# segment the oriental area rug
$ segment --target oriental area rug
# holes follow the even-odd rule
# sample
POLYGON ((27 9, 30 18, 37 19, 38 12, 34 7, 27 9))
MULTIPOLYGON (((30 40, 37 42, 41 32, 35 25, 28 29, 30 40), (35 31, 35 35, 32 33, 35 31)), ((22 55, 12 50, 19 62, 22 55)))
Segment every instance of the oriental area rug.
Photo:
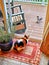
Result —
POLYGON ((6 53, 4 53, 0 51, 0 57, 4 57, 8 59, 11 59, 22 62, 33 65, 39 65, 40 60, 41 56, 40 48, 40 44, 35 42, 28 42, 28 43, 25 49, 21 52, 20 53, 16 52, 13 50, 6 53))

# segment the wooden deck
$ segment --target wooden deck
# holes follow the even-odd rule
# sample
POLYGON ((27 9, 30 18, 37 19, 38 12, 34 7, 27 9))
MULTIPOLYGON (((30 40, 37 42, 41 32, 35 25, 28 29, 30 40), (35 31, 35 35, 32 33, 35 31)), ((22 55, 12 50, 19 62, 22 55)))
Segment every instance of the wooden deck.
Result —
MULTIPOLYGON (((24 34, 29 35, 31 36, 29 37, 33 39, 40 40, 41 41, 43 37, 44 23, 45 25, 46 14, 47 6, 39 5, 35 4, 37 5, 29 3, 24 3, 18 2, 20 3, 16 2, 15 1, 14 5, 21 4, 22 8, 24 12, 26 23, 27 28, 25 33, 23 34, 16 34, 19 36, 23 36, 24 34), (36 23, 37 19, 37 16, 42 17, 42 21, 39 22, 41 23, 36 23)), ((15 8, 15 12, 16 14, 16 10, 15 8)))
MULTIPOLYGON (((36 4, 35 6, 35 4, 27 3, 23 3, 19 2, 18 4, 18 2, 14 2, 14 6, 15 5, 21 4, 22 8, 23 12, 24 10, 25 21, 26 19, 26 24, 27 28, 24 34, 17 34, 15 35, 19 36, 23 36, 25 34, 28 35, 30 35, 30 38, 34 39, 35 41, 35 39, 41 41, 43 37, 44 23, 45 25, 46 14, 47 6, 40 5, 36 4), (37 19, 37 16, 42 17, 42 21, 39 22, 41 23, 36 23, 37 19)), ((15 13, 17 12, 17 9, 14 9, 15 13)))

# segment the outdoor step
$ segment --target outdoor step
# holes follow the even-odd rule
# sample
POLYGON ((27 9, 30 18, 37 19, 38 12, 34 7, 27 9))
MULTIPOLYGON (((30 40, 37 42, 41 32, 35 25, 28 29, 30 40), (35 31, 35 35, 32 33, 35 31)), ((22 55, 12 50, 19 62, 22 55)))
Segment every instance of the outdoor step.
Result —
POLYGON ((35 28, 31 27, 33 28, 29 27, 28 30, 38 31, 42 32, 44 28, 40 29, 39 28, 35 28))
MULTIPOLYGON (((34 33, 33 32, 31 33, 29 32, 28 34, 31 36, 37 36, 42 37, 43 35, 44 34, 34 33)), ((26 34, 27 34, 27 33, 26 32, 26 34)))
POLYGON ((37 39, 38 40, 42 40, 42 37, 30 36, 30 38, 37 39))
POLYGON ((41 26, 33 26, 33 28, 43 29, 43 27, 41 26))
POLYGON ((34 33, 38 34, 37 33, 39 34, 43 34, 43 30, 41 33, 41 31, 37 31, 33 30, 33 34, 34 33))
POLYGON ((42 37, 44 35, 36 33, 32 33, 31 36, 42 37))

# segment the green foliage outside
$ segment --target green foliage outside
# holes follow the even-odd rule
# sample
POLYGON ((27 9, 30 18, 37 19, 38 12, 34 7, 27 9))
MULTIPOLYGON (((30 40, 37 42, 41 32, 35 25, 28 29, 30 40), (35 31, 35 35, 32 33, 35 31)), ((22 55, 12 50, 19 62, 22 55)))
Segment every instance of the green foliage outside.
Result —
MULTIPOLYGON (((23 1, 23 0, 13 0, 13 1, 23 1)), ((41 3, 43 0, 39 0, 41 3)), ((47 0, 44 0, 44 2, 47 2, 47 0)), ((32 1, 30 0, 30 1, 32 1)), ((26 1, 27 1, 27 0, 26 1)), ((33 1, 33 0, 32 0, 33 1)))
MULTIPOLYGON (((44 0, 45 3, 46 1, 47 3, 47 0, 44 0)), ((42 3, 43 0, 40 0, 42 3)))

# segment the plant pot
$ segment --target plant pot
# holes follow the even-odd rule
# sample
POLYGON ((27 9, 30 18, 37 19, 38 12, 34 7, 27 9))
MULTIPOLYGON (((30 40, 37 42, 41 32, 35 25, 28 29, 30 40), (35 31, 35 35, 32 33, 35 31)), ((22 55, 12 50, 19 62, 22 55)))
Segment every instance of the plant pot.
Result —
POLYGON ((11 39, 8 43, 0 43, 0 47, 1 51, 4 51, 2 52, 7 51, 11 50, 13 42, 11 39))

